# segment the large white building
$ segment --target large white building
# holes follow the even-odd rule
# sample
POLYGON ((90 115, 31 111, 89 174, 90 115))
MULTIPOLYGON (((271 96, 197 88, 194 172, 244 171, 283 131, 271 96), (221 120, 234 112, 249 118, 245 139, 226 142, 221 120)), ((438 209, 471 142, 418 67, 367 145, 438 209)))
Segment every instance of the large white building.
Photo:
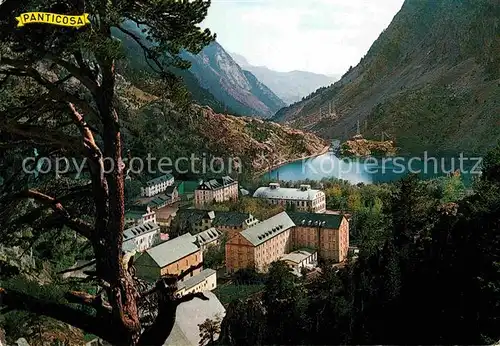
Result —
POLYGON ((300 211, 318 213, 324 213, 326 210, 326 197, 324 191, 312 189, 310 185, 302 185, 298 188, 282 188, 279 183, 271 183, 266 187, 261 187, 256 190, 253 197, 258 198, 266 199, 272 204, 278 204, 284 206, 295 206, 296 210, 300 211))
POLYGON ((132 227, 124 230, 123 237, 123 250, 126 252, 142 252, 147 250, 154 246, 160 239, 160 227, 157 223, 149 222, 144 224, 132 227))
POLYGON ((151 197, 163 192, 167 190, 168 187, 174 185, 174 178, 171 174, 167 174, 151 180, 147 182, 145 187, 141 187, 141 195, 144 197, 151 197))

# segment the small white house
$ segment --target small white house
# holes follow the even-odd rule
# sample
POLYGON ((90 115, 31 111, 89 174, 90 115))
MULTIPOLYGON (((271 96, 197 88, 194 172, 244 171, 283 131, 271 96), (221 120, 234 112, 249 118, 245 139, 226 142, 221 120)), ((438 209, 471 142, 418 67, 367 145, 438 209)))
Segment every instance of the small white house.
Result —
POLYGON ((151 180, 146 183, 147 186, 141 187, 141 195, 144 197, 151 197, 163 192, 170 186, 174 185, 174 177, 170 174, 167 174, 151 180))
POLYGON ((318 263, 317 252, 307 249, 298 250, 282 256, 281 260, 285 262, 289 267, 293 269, 295 275, 301 276, 302 267, 303 268, 311 270, 317 267, 318 263))
POLYGON ((190 293, 210 291, 217 287, 216 271, 212 269, 205 269, 196 275, 178 283, 178 290, 176 293, 181 296, 190 293))
POLYGON ((132 227, 125 230, 123 236, 123 251, 128 252, 135 251, 142 252, 152 247, 159 241, 160 237, 160 226, 155 223, 149 222, 144 224, 132 227))
POLYGON ((349 246, 348 251, 348 252, 352 257, 354 259, 358 258, 360 250, 359 249, 357 246, 349 246))

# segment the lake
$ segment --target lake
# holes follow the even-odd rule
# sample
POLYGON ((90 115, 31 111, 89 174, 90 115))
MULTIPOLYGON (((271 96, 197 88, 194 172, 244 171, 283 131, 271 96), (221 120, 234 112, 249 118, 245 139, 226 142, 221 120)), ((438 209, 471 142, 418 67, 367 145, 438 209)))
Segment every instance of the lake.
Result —
POLYGON ((467 185, 471 183, 474 177, 480 175, 480 168, 481 158, 468 158, 461 155, 454 157, 435 157, 429 156, 425 153, 420 157, 366 158, 339 158, 330 152, 313 158, 301 160, 286 164, 266 174, 263 178, 277 179, 279 174, 279 181, 319 180, 326 178, 335 178, 349 181, 354 184, 361 183, 365 184, 391 182, 396 181, 411 173, 417 174, 423 179, 429 179, 452 174, 457 170, 461 172, 462 178, 467 185))

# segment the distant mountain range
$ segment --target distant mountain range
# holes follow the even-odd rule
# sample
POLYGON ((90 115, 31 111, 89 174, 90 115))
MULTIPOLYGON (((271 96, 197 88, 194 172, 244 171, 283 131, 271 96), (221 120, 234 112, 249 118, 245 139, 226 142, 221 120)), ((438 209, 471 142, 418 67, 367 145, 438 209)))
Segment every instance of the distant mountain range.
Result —
POLYGON ((381 133, 396 140, 396 145, 407 153, 421 153, 425 150, 436 153, 453 154, 462 151, 472 154, 482 154, 497 143, 500 138, 499 116, 500 112, 500 3, 496 0, 481 0, 467 1, 445 0, 424 1, 420 0, 406 0, 401 9, 389 26, 374 43, 367 54, 356 67, 352 68, 333 86, 319 89, 304 100, 279 111, 273 120, 290 123, 294 127, 311 130, 325 138, 347 138, 355 134, 359 127, 364 138, 381 138, 381 133))
POLYGON ((255 76, 251 72, 243 70, 237 63, 224 49, 218 42, 213 42, 203 49, 199 54, 195 55, 186 52, 182 54, 183 58, 191 62, 192 66, 189 70, 198 80, 201 87, 209 91, 218 100, 231 109, 242 115, 265 117, 271 117, 280 109, 286 105, 281 99, 255 76))
POLYGON ((230 53, 234 59, 243 69, 252 73, 263 83, 284 101, 288 105, 298 101, 321 87, 328 86, 338 80, 340 76, 336 77, 302 71, 280 72, 272 70, 264 66, 254 66, 249 63, 246 58, 241 55, 234 53, 230 53))

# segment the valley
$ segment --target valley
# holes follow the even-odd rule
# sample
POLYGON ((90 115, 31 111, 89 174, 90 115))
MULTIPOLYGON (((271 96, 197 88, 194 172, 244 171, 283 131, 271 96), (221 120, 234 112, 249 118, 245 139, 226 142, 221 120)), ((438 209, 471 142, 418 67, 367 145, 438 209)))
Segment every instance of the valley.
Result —
POLYGON ((0 0, 0 346, 114 346, 367 345, 499 345, 500 333, 500 3, 496 0, 386 0, 382 1, 280 0, 257 1, 163 0, 53 0, 0 0), (21 22, 21 18, 46 18, 32 13, 56 13, 61 22, 21 22), (76 27, 69 25, 76 16, 86 22, 76 27))

